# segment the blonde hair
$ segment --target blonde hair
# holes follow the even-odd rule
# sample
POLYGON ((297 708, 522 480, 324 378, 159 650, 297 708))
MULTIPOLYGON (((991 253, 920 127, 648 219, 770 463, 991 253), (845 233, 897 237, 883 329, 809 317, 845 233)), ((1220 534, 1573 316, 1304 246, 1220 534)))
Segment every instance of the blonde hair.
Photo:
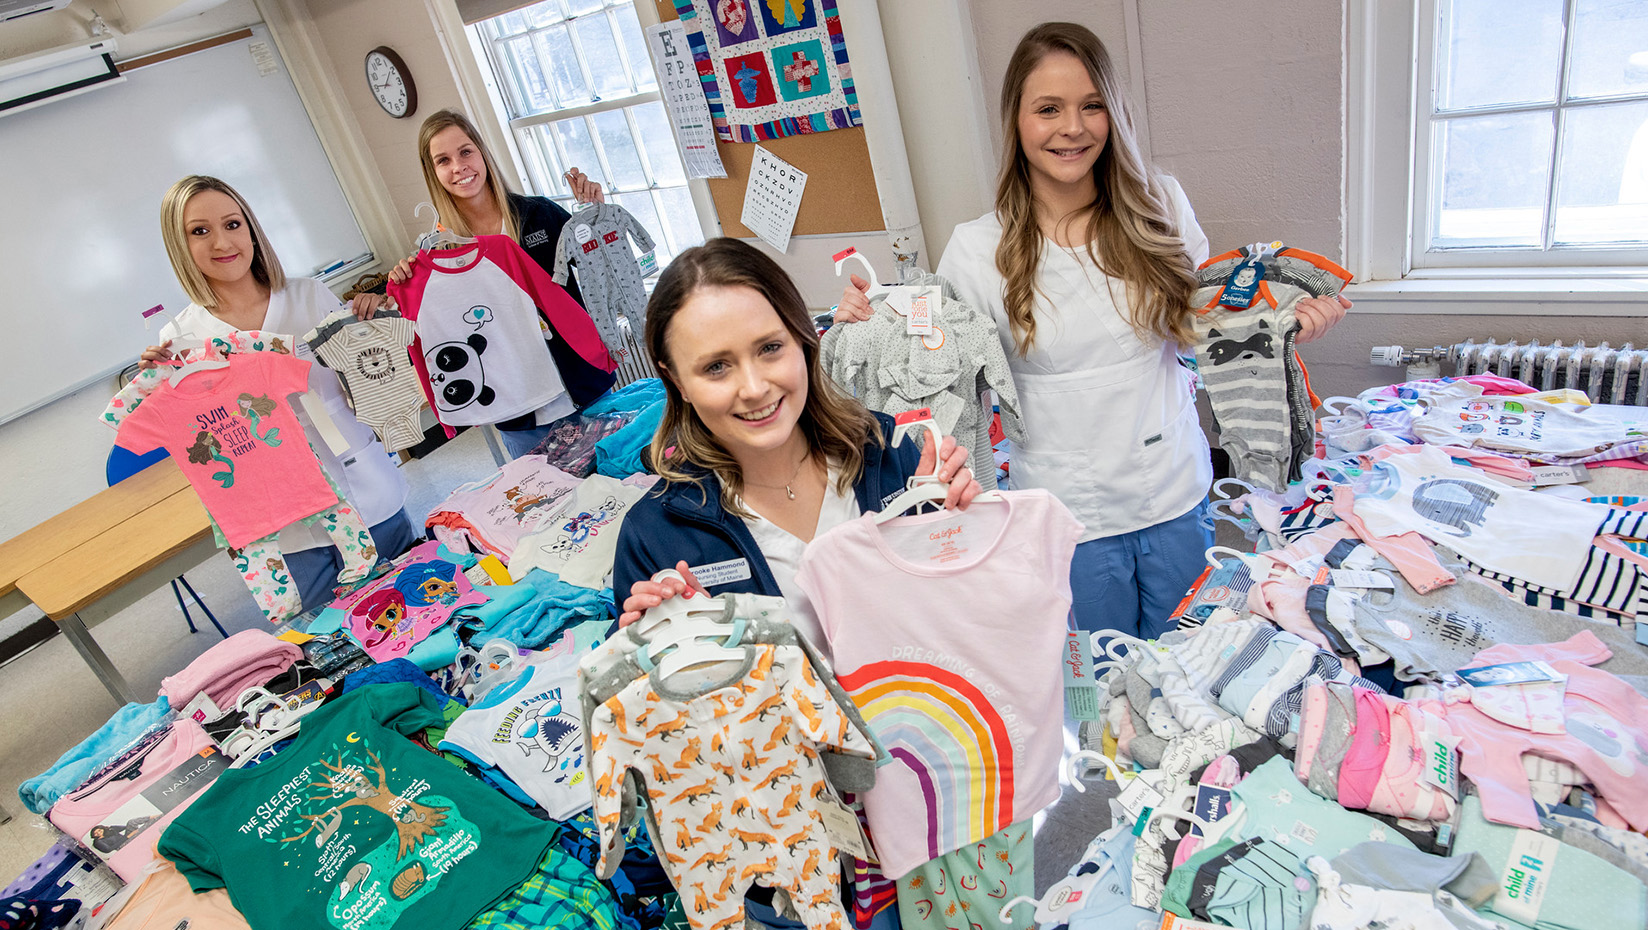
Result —
POLYGON ((217 305, 217 297, 208 280, 195 262, 189 247, 185 211, 188 201, 197 194, 208 190, 221 192, 233 199, 245 220, 253 241, 251 272, 256 281, 274 293, 285 287, 285 276, 281 265, 252 210, 243 197, 228 183, 210 176, 190 175, 176 182, 163 197, 161 208, 162 237, 175 274, 189 298, 202 307, 213 310, 217 305))
POLYGON ((997 185, 995 210, 1003 231, 996 253, 996 267, 1005 280, 1003 299, 1018 355, 1024 356, 1035 342, 1036 324, 1032 311, 1044 244, 1018 124, 1021 99, 1030 74, 1048 54, 1062 51, 1073 55, 1085 66, 1108 111, 1109 138, 1093 168, 1098 192, 1087 222, 1087 252, 1101 272, 1126 283, 1129 322, 1137 332, 1187 344, 1193 341, 1187 316, 1196 282, 1193 265, 1180 237, 1165 190, 1153 179, 1140 151, 1130 117, 1127 93, 1102 42, 1087 28, 1072 23, 1050 22, 1031 28, 1020 41, 1008 64, 1000 101, 1006 149, 997 185))
POLYGON ((509 200, 509 191, 493 157, 472 123, 461 113, 452 109, 442 109, 428 116, 420 128, 418 146, 423 175, 429 195, 438 212, 441 224, 458 235, 468 237, 476 235, 466 222, 451 195, 439 180, 430 150, 432 137, 449 128, 459 128, 482 155, 487 174, 486 186, 502 214, 503 234, 519 241, 518 221, 509 200))
POLYGON ((720 482, 722 507, 737 515, 749 515, 737 502, 743 486, 741 467, 686 401, 673 375, 667 337, 671 320, 695 293, 702 288, 747 287, 759 293, 772 307, 801 348, 807 369, 808 395, 797 425, 806 437, 810 453, 840 465, 836 491, 847 495, 862 473, 865 446, 884 440, 877 420, 859 401, 842 392, 822 370, 819 337, 794 282, 771 258, 746 243, 730 238, 714 238, 675 257, 662 273, 647 306, 645 338, 649 352, 659 365, 667 398, 663 418, 648 450, 652 468, 665 482, 701 485, 702 472, 713 474, 720 482))

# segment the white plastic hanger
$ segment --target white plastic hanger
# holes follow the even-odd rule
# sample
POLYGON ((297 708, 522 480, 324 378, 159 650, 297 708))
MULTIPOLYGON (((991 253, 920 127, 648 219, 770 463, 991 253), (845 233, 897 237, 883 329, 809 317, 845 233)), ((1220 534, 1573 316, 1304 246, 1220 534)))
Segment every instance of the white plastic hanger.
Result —
POLYGON ((476 663, 470 671, 471 681, 471 702, 481 700, 487 692, 497 685, 518 677, 521 671, 522 658, 518 646, 509 639, 496 638, 487 642, 475 653, 476 663))
POLYGON ((458 235, 440 223, 438 209, 430 202, 420 202, 415 209, 415 218, 422 215, 426 208, 434 215, 432 226, 429 232, 420 237, 419 244, 421 250, 428 251, 441 246, 460 246, 476 243, 477 239, 458 235))
POLYGON ((1123 771, 1113 760, 1094 750, 1081 750, 1071 755, 1066 764, 1066 773, 1070 782, 1080 794, 1087 790, 1083 782, 1085 763, 1095 763, 1107 770, 1118 786, 1137 776, 1133 773, 1123 771))
MULTIPOLYGON (((906 490, 885 505, 881 511, 873 518, 876 525, 881 525, 901 515, 907 510, 925 504, 942 502, 948 494, 948 483, 937 479, 936 475, 914 476, 908 479, 906 490)), ((929 416, 897 424, 890 444, 897 446, 911 430, 922 429, 927 432, 927 443, 933 448, 936 464, 942 443, 942 436, 935 422, 929 416)), ((1006 502, 999 491, 983 491, 973 498, 973 503, 1006 502)))
MULTIPOLYGON (((1178 820, 1192 823, 1199 827, 1205 836, 1214 828, 1212 823, 1190 812, 1173 808, 1166 803, 1161 806, 1153 809, 1145 817, 1146 827, 1150 822, 1160 819, 1178 820)), ((1178 838, 1176 832, 1169 838, 1178 838)), ((1162 832, 1167 833, 1166 827, 1162 832)))
POLYGON ((302 718, 322 705, 318 701, 294 707, 259 685, 245 690, 237 700, 236 707, 247 715, 247 722, 224 739, 222 745, 225 753, 233 758, 230 768, 239 768, 255 760, 268 748, 299 733, 302 718))
MULTIPOLYGON (((733 647, 742 639, 743 623, 734 619, 731 601, 695 594, 691 599, 677 595, 646 611, 637 623, 636 632, 647 639, 636 656, 643 668, 656 662, 660 679, 667 679, 676 673, 692 666, 745 659, 745 651, 733 647)), ((655 573, 652 580, 658 582, 668 579, 685 580, 672 568, 655 573)))
MULTIPOLYGON (((178 368, 169 378, 170 384, 175 387, 184 379, 190 375, 200 371, 226 368, 229 364, 227 358, 213 355, 205 343, 201 342, 200 348, 205 349, 207 353, 204 357, 185 364, 178 368)), ((183 342, 196 342, 199 340, 183 340, 183 342)))

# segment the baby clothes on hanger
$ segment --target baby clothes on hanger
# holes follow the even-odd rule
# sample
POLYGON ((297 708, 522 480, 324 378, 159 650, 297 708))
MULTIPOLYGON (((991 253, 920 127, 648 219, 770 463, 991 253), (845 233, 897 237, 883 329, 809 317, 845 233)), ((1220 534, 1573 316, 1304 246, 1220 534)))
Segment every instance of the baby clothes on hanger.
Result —
POLYGON ((836 803, 817 752, 824 747, 873 759, 876 750, 825 688, 802 650, 795 646, 744 644, 742 661, 728 674, 714 668, 690 675, 690 684, 662 677, 656 669, 589 711, 587 735, 595 784, 595 812, 603 840, 597 874, 611 875, 621 857, 618 827, 638 785, 647 793, 654 822, 654 844, 672 865, 666 870, 686 902, 688 920, 696 930, 742 923, 744 892, 755 882, 786 891, 809 930, 843 926, 838 848, 821 821, 820 807, 836 803))
POLYGON ((613 364, 588 314, 507 236, 481 236, 475 244, 438 253, 421 252, 413 261, 411 279, 388 287, 402 314, 416 324, 417 334, 412 345, 412 361, 432 410, 451 436, 451 426, 492 424, 529 414, 545 424, 572 412, 577 404, 591 401, 610 387, 613 364))
POLYGON ((507 562, 512 556, 520 540, 531 533, 541 519, 557 510, 564 496, 573 492, 581 484, 579 479, 549 464, 543 455, 528 454, 506 463, 490 476, 459 486, 429 514, 427 523, 436 538, 454 550, 493 554, 507 562))
POLYGON ((1219 430, 1221 447, 1231 455, 1233 476, 1276 492, 1299 477, 1299 466, 1314 450, 1314 407, 1305 372, 1292 346, 1298 329, 1294 308, 1305 297, 1333 297, 1352 279, 1350 273, 1324 257, 1298 249, 1248 246, 1209 258, 1198 270, 1199 287, 1192 299, 1197 371, 1207 388, 1219 430))
POLYGON ((380 310, 368 320, 359 320, 347 309, 333 314, 303 337, 322 364, 336 371, 357 418, 375 431, 387 452, 396 452, 422 441, 421 414, 424 402, 417 373, 407 355, 416 333, 416 324, 395 310, 380 310))
POLYGON ((905 284, 941 286, 944 299, 932 318, 939 335, 919 338, 906 332, 906 319, 879 297, 874 302, 875 313, 869 321, 831 328, 822 338, 820 348, 825 372, 872 410, 892 414, 929 407, 940 430, 970 450, 972 474, 985 490, 995 489, 996 464, 989 433, 992 414, 980 402, 981 392, 994 390, 1001 412, 1003 433, 1016 443, 1024 440, 1017 392, 994 319, 961 300, 953 285, 939 276, 921 271, 905 284))
POLYGON ((1063 715, 1061 687, 1057 676, 1023 674, 1024 668, 1055 667, 1063 647, 1069 607, 1069 561, 1082 528, 1059 501, 1043 489, 1002 492, 1003 502, 899 518, 878 526, 871 514, 841 525, 813 540, 803 558, 796 580, 809 597, 830 645, 838 676, 896 762, 879 769, 876 786, 862 796, 885 874, 896 879, 927 860, 978 842, 1041 809, 1057 798, 1063 715), (934 711, 957 715, 966 725, 935 744, 924 723, 934 711))
POLYGON ((654 249, 654 241, 632 213, 617 204, 591 203, 582 206, 563 226, 556 247, 552 278, 558 284, 567 284, 568 262, 576 263, 579 285, 588 311, 609 353, 614 359, 621 358, 627 349, 617 325, 617 316, 627 317, 632 333, 644 332, 647 299, 641 270, 626 235, 644 252, 654 249))

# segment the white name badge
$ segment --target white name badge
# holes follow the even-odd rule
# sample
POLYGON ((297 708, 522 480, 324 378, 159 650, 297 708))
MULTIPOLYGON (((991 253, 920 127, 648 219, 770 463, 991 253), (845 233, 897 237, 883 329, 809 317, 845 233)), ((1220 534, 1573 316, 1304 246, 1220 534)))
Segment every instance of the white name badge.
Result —
POLYGON ((728 583, 750 579, 752 574, 747 560, 741 558, 698 566, 692 566, 689 570, 702 586, 706 588, 728 583))

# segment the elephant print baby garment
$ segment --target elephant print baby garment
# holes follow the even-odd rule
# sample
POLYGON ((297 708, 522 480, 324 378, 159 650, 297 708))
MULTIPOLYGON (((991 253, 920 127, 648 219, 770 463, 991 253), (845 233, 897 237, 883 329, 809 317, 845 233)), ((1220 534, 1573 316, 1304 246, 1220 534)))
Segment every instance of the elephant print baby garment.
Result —
POLYGON ((617 836, 631 770, 644 784, 655 820, 654 847, 664 856, 693 930, 727 930, 744 926, 744 894, 754 882, 787 891, 808 930, 846 930, 840 890, 839 849, 826 831, 821 808, 836 804, 817 747, 827 747, 873 759, 874 747, 836 703, 798 645, 744 645, 741 667, 706 687, 684 688, 674 682, 692 671, 662 679, 656 670, 592 709, 588 734, 595 785, 595 812, 603 842, 597 874, 609 874, 617 865, 617 836))
POLYGON ((437 748, 454 751, 476 763, 500 770, 557 821, 565 820, 591 806, 591 796, 585 762, 585 744, 578 696, 577 655, 535 653, 517 678, 495 686, 451 724, 437 748))
POLYGON ((173 822, 160 841, 159 853, 174 863, 196 893, 222 886, 254 930, 290 930, 294 928, 458 930, 531 876, 556 835, 556 825, 538 821, 496 790, 434 756, 407 737, 446 722, 434 695, 407 682, 363 686, 310 714, 293 744, 254 768, 230 770, 173 822))
POLYGON ((339 503, 339 497, 325 477, 293 410, 289 396, 307 391, 310 362, 269 351, 230 355, 224 367, 194 371, 175 385, 165 382, 121 422, 115 443, 141 455, 163 446, 182 469, 231 547, 239 548, 339 503))
POLYGON ((1456 551, 1479 566, 1562 592, 1572 589, 1584 567, 1594 539, 1609 510, 1605 507, 1512 488, 1485 477, 1482 473, 1457 464, 1440 448, 1428 445, 1411 454, 1392 456, 1373 466, 1369 490, 1357 494, 1353 510, 1375 534, 1386 537, 1413 530, 1456 551))
POLYGON ((346 612, 345 629, 376 663, 406 656, 417 643, 441 626, 461 607, 487 603, 491 597, 475 589, 448 552, 437 542, 424 542, 400 558, 389 573, 336 601, 332 606, 346 612))

